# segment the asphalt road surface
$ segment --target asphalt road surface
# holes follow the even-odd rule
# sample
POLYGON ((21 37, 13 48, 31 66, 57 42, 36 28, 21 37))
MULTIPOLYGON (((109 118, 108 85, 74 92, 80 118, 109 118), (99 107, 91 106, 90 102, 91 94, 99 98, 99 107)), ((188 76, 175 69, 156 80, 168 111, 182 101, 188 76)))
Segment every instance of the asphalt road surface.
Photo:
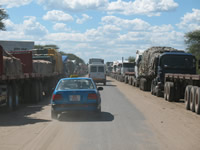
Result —
POLYGON ((148 92, 144 92, 132 86, 122 83, 108 77, 108 82, 103 91, 101 91, 102 103, 102 110, 101 114, 85 113, 66 113, 59 116, 58 120, 51 120, 50 115, 50 111, 49 98, 36 105, 26 105, 22 106, 17 110, 13 112, 6 112, 0 111, 0 150, 187 150, 191 149, 196 150, 200 150, 200 146, 199 142, 200 138, 200 116, 184 109, 184 103, 171 103, 164 101, 164 99, 153 96, 148 92))

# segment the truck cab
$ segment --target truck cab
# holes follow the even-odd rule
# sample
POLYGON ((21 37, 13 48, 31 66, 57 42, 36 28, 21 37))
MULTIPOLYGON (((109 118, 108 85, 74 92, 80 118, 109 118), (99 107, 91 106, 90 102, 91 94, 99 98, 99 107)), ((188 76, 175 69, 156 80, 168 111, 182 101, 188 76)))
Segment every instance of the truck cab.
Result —
POLYGON ((196 61, 195 56, 191 55, 193 54, 182 52, 166 52, 162 54, 155 59, 154 66, 155 72, 157 72, 156 77, 152 80, 151 87, 151 92, 152 92, 159 96, 160 94, 161 96, 160 92, 164 90, 165 75, 166 73, 181 74, 196 74, 196 61))

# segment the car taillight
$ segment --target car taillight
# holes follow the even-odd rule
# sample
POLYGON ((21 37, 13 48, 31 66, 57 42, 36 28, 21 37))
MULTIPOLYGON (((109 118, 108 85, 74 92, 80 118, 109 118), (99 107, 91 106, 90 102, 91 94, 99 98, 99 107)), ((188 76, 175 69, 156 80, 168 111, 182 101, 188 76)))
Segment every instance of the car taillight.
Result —
POLYGON ((62 99, 62 95, 60 94, 54 94, 52 98, 53 101, 57 100, 61 100, 62 99))
POLYGON ((88 95, 88 99, 97 100, 97 94, 93 93, 89 94, 88 95))

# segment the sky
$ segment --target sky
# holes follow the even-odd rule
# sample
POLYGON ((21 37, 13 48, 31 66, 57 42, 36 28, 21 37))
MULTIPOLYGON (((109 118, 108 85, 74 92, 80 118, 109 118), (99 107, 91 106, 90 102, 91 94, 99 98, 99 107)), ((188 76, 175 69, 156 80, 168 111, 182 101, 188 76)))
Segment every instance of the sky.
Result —
POLYGON ((200 0, 0 0, 0 4, 1 8, 5 9, 10 18, 3 20, 6 26, 6 31, 0 31, 0 40, 25 41, 34 41, 36 45, 56 44, 60 49, 58 50, 68 53, 72 53, 83 59, 87 63, 90 58, 103 58, 105 62, 110 61, 121 60, 123 56, 125 60, 130 56, 135 56, 137 50, 145 50, 153 46, 168 46, 182 50, 186 50, 187 47, 184 43, 185 38, 184 37, 185 33, 200 29, 200 0))

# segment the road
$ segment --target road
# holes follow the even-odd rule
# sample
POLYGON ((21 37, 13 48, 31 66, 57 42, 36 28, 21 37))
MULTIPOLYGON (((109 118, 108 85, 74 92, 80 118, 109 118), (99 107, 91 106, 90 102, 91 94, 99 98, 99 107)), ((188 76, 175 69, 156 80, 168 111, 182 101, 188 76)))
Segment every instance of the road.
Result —
POLYGON ((164 101, 164 99, 153 96, 148 92, 144 92, 132 86, 122 83, 108 77, 108 85, 101 91, 102 103, 102 114, 85 113, 81 114, 77 113, 64 114, 60 115, 58 120, 51 120, 50 115, 50 111, 49 98, 36 105, 25 105, 13 112, 0 112, 0 150, 82 150, 173 150, 189 150, 187 149, 199 150, 200 146, 199 142, 200 136, 200 116, 184 109, 184 103, 171 103, 164 101))

